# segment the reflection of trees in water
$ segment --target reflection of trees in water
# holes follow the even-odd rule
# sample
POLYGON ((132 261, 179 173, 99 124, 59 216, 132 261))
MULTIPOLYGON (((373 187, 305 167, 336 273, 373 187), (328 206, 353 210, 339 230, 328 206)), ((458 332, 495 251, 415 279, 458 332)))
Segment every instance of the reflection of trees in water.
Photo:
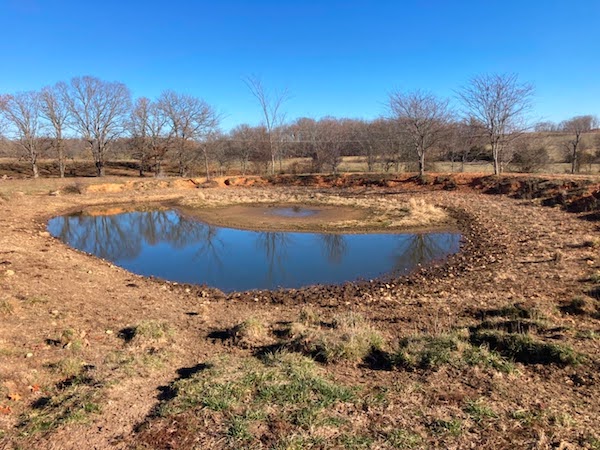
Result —
POLYGON ((319 238, 322 244, 323 253, 330 263, 335 264, 340 264, 347 251, 347 243, 344 235, 338 234, 320 234, 319 238))
POLYGON ((198 254, 208 254, 215 255, 219 252, 214 248, 221 242, 217 239, 218 229, 203 223, 183 217, 173 211, 154 211, 150 212, 135 212, 116 215, 96 216, 79 215, 55 218, 50 226, 52 233, 74 247, 110 260, 127 259, 133 259, 139 256, 144 244, 154 245, 164 242, 179 249, 192 245, 199 244, 198 254))
POLYGON ((422 265, 445 256, 457 247, 459 236, 451 233, 416 233, 418 234, 403 235, 396 250, 394 257, 394 265, 393 272, 398 272, 402 273, 415 267, 420 264, 422 265))
POLYGON ((290 233, 282 232, 259 232, 256 241, 257 248, 264 251, 266 264, 267 264, 267 279, 269 284, 272 285, 278 271, 281 275, 281 279, 283 280, 285 276, 285 261, 287 257, 287 249, 293 240, 290 233))

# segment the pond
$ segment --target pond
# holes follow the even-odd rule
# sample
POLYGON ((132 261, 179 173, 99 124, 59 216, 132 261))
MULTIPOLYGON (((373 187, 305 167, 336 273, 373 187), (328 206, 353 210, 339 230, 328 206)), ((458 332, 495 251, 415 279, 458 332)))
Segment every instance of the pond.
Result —
POLYGON ((459 250, 460 233, 370 234, 321 234, 315 233, 250 231, 213 226, 185 216, 174 210, 161 210, 106 215, 91 215, 84 212, 50 219, 47 230, 53 235, 73 247, 105 259, 134 273, 179 282, 210 285, 226 292, 256 289, 295 288, 316 284, 338 284, 348 281, 394 276, 407 273, 419 266, 441 259, 459 250))

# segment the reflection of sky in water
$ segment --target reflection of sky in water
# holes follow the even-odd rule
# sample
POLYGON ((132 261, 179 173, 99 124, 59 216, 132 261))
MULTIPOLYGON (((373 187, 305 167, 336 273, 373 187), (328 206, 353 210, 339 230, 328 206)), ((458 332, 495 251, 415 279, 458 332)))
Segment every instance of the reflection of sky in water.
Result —
POLYGON ((54 218, 48 224, 49 233, 76 248, 106 259, 137 274, 155 276, 173 281, 210 285, 226 291, 288 287, 299 287, 315 284, 332 284, 361 279, 370 279, 391 274, 407 273, 416 267, 444 257, 459 250, 460 235, 456 233, 382 234, 329 234, 274 232, 261 232, 214 227, 199 221, 183 217, 175 211, 154 211, 150 212, 134 212, 105 216, 74 215, 54 218))

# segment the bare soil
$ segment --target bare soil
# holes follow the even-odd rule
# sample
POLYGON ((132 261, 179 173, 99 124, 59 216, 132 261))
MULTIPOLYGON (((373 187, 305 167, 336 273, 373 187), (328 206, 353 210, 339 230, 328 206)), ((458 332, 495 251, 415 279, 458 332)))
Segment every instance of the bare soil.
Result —
MULTIPOLYGON (((47 218, 70 210, 92 206, 180 201, 197 195, 196 182, 148 182, 124 184, 116 177, 111 188, 87 188, 88 181, 78 179, 77 194, 60 180, 0 180, 0 448, 72 449, 147 448, 237 448, 246 446, 218 434, 219 424, 199 415, 158 416, 157 408, 168 399, 170 384, 187 377, 216 356, 251 358, 269 342, 278 342, 274 333, 282 323, 294 322, 308 304, 325 322, 340 311, 360 314, 391 343, 419 334, 437 336, 458 329, 480 326, 484 318, 515 304, 536 313, 545 326, 533 336, 542 343, 567 345, 583 358, 579 364, 530 363, 517 361, 512 372, 449 364, 431 368, 380 367, 361 360, 320 365, 323 375, 339 384, 357 388, 366 398, 384 392, 382 404, 365 403, 363 409, 338 410, 348 436, 366 436, 364 441, 338 439, 340 433, 330 426, 313 448, 503 448, 600 448, 600 278, 599 222, 589 219, 594 211, 568 212, 559 204, 548 208, 540 198, 514 199, 515 185, 501 195, 486 195, 480 183, 473 189, 473 180, 455 180, 452 190, 445 189, 447 181, 424 186, 413 181, 354 182, 335 188, 322 180, 296 182, 269 188, 276 192, 322 193, 324 189, 365 201, 378 197, 405 202, 412 197, 447 209, 464 236, 462 251, 437 266, 424 268, 392 283, 375 281, 292 290, 243 292, 226 295, 214 289, 139 277, 105 261, 69 248, 45 232, 47 218), (228 331, 250 318, 260 319, 270 334, 267 341, 235 345, 228 331), (166 337, 154 337, 151 345, 127 336, 142 323, 165 323, 170 327, 166 337), (411 440, 380 440, 384 434, 393 429, 410 431, 411 440), (65 406, 69 400, 84 397, 76 416, 65 406), (52 404, 63 415, 46 420, 52 404)), ((248 447, 281 449, 290 425, 283 420, 260 425, 248 447)), ((211 195, 248 188, 220 180, 211 195)), ((599 189, 596 179, 576 197, 587 198, 599 189)), ((227 223, 234 218, 222 212, 219 222, 227 223)))

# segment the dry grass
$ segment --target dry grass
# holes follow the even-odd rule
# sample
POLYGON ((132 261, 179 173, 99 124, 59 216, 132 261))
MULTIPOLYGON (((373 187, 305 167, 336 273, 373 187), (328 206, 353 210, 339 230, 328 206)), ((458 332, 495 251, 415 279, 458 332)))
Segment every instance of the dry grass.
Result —
POLYGON ((413 199, 401 200, 397 198, 350 196, 341 196, 334 194, 325 194, 318 192, 308 192, 291 189, 272 189, 253 188, 244 189, 213 191, 199 191, 193 197, 189 197, 181 201, 182 206, 193 209, 216 208, 238 205, 293 205, 319 207, 338 207, 353 208, 365 211, 364 218, 352 220, 337 220, 326 223, 327 228, 333 230, 347 230, 371 228, 384 229, 425 228, 442 226, 452 221, 445 210, 421 199, 413 199))

